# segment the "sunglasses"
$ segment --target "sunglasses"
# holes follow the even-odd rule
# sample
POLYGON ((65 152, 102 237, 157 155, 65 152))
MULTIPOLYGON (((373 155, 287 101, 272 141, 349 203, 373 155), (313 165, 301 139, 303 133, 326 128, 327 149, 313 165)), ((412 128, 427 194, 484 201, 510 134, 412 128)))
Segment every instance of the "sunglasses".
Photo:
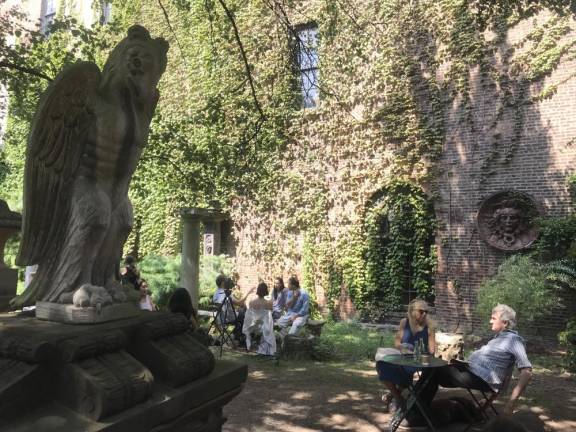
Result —
POLYGON ((418 312, 421 314, 428 313, 428 310, 420 309, 418 309, 418 312))

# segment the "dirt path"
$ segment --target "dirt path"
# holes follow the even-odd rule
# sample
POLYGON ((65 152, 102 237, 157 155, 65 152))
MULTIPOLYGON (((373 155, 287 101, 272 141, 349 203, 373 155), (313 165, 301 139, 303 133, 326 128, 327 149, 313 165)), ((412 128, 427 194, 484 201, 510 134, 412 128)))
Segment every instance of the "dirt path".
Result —
MULTIPOLYGON (((374 432, 386 430, 391 415, 383 413, 380 398, 383 390, 370 363, 364 362, 351 365, 294 361, 281 361, 278 367, 273 362, 261 360, 251 355, 232 353, 225 353, 226 358, 246 362, 249 367, 249 377, 243 392, 223 410, 228 420, 223 429, 227 432, 289 432, 335 431, 374 432)), ((576 432, 576 384, 572 377, 537 372, 514 417, 532 432, 576 432)), ((438 432, 462 431, 462 425, 455 425, 438 432)), ((470 430, 479 432, 481 426, 470 430)))

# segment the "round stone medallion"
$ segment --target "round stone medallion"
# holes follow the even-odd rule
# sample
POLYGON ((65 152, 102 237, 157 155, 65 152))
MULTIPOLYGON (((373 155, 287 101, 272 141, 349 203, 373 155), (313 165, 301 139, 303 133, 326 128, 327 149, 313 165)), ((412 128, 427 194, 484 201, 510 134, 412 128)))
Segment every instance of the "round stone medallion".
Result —
POLYGON ((480 238, 494 248, 505 251, 514 251, 527 248, 535 241, 538 235, 538 230, 534 220, 539 216, 539 212, 533 199, 525 193, 511 190, 506 190, 494 194, 483 201, 477 215, 477 222, 480 238))

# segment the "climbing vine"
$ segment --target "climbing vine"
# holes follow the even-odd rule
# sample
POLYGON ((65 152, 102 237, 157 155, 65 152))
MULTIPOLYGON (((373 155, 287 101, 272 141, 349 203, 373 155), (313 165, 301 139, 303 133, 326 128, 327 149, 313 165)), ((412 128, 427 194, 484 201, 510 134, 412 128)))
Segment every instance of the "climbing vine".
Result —
MULTIPOLYGON (((481 165, 479 183, 482 189, 496 169, 515 159, 527 121, 527 107, 552 98, 571 75, 551 82, 552 74, 561 63, 576 58, 572 12, 560 2, 435 0, 408 2, 400 0, 323 1, 233 0, 114 0, 111 25, 87 30, 67 21, 48 38, 39 35, 14 53, 30 66, 52 77, 61 66, 78 58, 102 63, 110 49, 133 23, 144 24, 154 36, 164 37, 171 45, 168 68, 160 84, 161 99, 152 123, 149 140, 130 189, 137 225, 126 247, 143 255, 152 253, 171 254, 178 252, 180 235, 178 211, 180 207, 221 205, 232 217, 241 252, 259 264, 263 277, 302 271, 305 286, 323 290, 328 305, 335 308, 344 287, 357 307, 367 312, 392 309, 401 305, 403 288, 410 285, 419 296, 433 298, 434 249, 429 243, 435 224, 430 202, 441 199, 435 189, 440 175, 438 165, 449 128, 470 136, 481 165), (312 22, 319 27, 320 103, 316 110, 301 110, 298 105, 300 94, 294 79, 294 39, 296 26, 312 22), (529 18, 534 21, 533 29, 516 41, 507 40, 508 30, 529 18), (478 94, 494 94, 482 124, 477 117, 478 94)), ((13 100, 0 166, 1 194, 18 207, 26 133, 36 98, 47 82, 35 76, 27 87, 10 85, 13 100)))

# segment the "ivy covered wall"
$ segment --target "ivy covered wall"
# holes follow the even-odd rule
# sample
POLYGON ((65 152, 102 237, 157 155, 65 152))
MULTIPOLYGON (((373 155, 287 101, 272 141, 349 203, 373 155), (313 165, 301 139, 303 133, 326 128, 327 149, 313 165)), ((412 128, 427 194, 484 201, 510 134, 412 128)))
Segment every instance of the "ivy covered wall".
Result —
MULTIPOLYGON (((125 249, 141 254, 178 252, 180 239, 178 209, 184 206, 212 206, 216 202, 231 214, 242 287, 279 275, 299 274, 320 303, 344 315, 359 310, 367 318, 401 307, 404 287, 412 286, 415 294, 435 299, 447 326, 474 325, 472 310, 479 281, 494 272, 503 255, 485 246, 475 235, 474 215, 482 198, 507 186, 534 194, 551 216, 568 211, 564 178, 574 165, 572 115, 574 108, 574 25, 571 11, 556 1, 358 0, 350 3, 339 0, 279 1, 275 0, 126 0, 113 2, 113 26, 87 36, 98 62, 130 24, 139 23, 170 42, 169 65, 160 85, 161 99, 152 127, 150 140, 130 190, 135 209, 136 228, 125 249), (294 69, 295 27, 313 22, 319 26, 320 104, 316 109, 301 109, 294 69)), ((22 116, 12 127, 6 183, 12 192, 1 194, 16 197, 27 117, 22 116)), ((51 38, 54 49, 49 59, 39 47, 44 63, 58 65, 71 59, 58 57, 57 38, 51 38)), ((88 55, 79 49, 74 55, 84 58, 88 55)))

